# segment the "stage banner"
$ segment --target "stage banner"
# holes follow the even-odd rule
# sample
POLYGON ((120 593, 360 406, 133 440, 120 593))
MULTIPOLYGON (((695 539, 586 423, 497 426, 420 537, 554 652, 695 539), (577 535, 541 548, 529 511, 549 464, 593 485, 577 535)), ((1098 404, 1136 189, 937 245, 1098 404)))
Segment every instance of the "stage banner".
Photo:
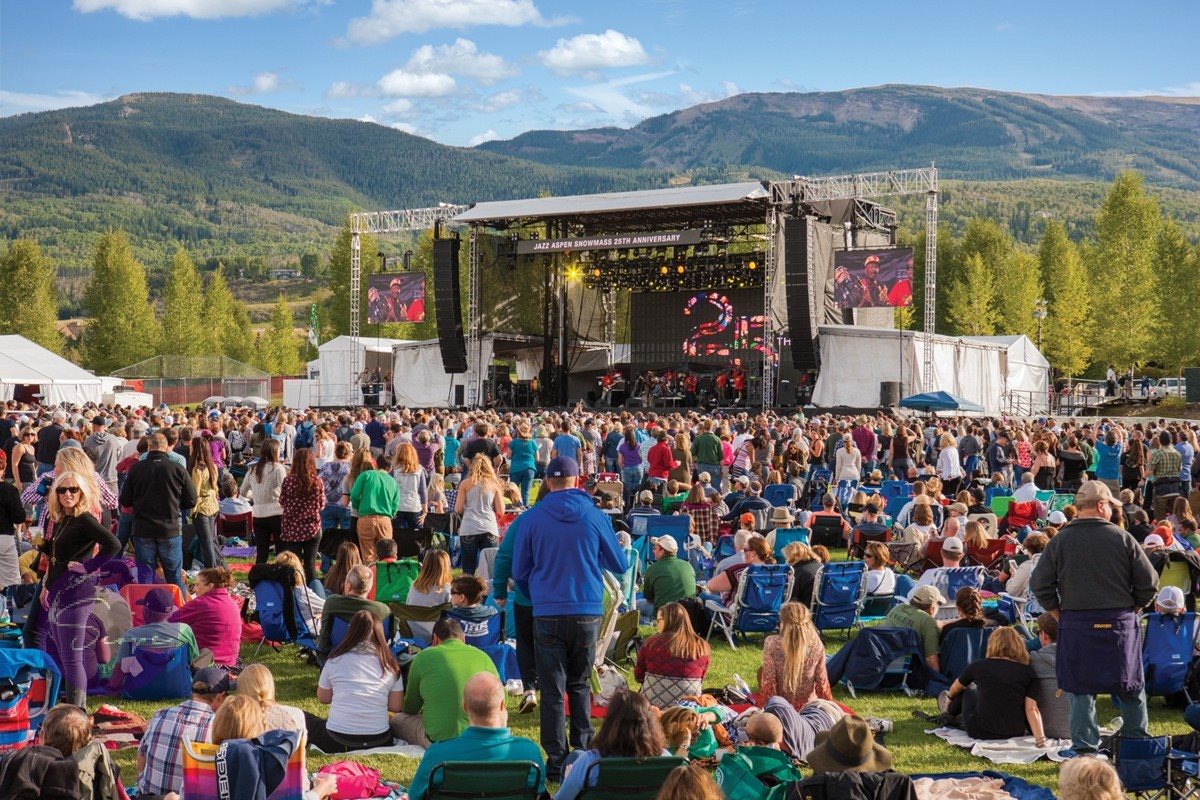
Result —
POLYGON ((836 252, 834 256, 834 303, 840 309, 894 307, 909 306, 913 302, 912 289, 913 250, 909 248, 892 248, 888 249, 865 249, 836 252))
POLYGON ((517 242, 517 255, 545 254, 573 251, 646 248, 695 245, 701 243, 701 230, 683 230, 681 231, 655 232, 556 239, 524 239, 517 242))
POLYGON ((368 299, 367 322, 371 324, 402 323, 419 323, 425 320, 425 275, 421 272, 402 272, 371 275, 368 280, 368 299))

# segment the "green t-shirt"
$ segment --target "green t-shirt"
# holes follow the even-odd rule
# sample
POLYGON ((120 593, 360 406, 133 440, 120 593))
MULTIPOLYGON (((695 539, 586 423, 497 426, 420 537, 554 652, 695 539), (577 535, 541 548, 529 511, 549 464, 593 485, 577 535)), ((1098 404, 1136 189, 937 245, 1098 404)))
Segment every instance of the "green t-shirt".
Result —
POLYGON ((924 648, 924 655, 928 657, 937 654, 939 649, 939 628, 933 617, 915 606, 906 603, 896 607, 889 611, 885 618, 887 624, 897 627, 910 628, 916 630, 922 637, 924 648))
POLYGON ((696 592, 696 577, 694 569, 689 562, 676 556, 666 556, 650 564, 645 573, 643 591, 647 601, 653 603, 656 610, 670 603, 686 598, 694 596, 696 592))
POLYGON ((470 725, 462 704, 465 687, 470 678, 483 671, 500 678, 490 657, 481 650, 456 639, 450 639, 421 651, 411 662, 405 693, 403 712, 407 714, 422 714, 426 734, 433 743, 457 737, 470 725))

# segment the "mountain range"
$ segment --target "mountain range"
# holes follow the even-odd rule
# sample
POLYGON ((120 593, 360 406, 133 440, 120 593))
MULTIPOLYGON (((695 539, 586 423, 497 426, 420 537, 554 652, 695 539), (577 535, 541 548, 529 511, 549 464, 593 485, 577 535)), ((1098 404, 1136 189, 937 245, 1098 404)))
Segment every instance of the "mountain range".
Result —
POLYGON ((1139 169, 1190 232, 1200 227, 1200 98, 1061 97, 914 86, 887 86, 826 93, 744 94, 645 120, 632 128, 531 132, 471 149, 447 146, 374 123, 299 115, 211 96, 161 93, 133 94, 92 106, 0 118, 0 236, 36 235, 63 270, 86 270, 95 236, 109 227, 125 227, 139 253, 152 266, 163 261, 171 243, 180 242, 200 258, 240 254, 278 259, 328 250, 336 228, 352 210, 411 207, 532 196, 627 190, 667 185, 798 174, 817 175, 938 164, 944 181, 967 181, 956 191, 964 203, 943 205, 947 217, 1025 203, 1054 212, 1098 195, 1100 183, 1125 168, 1139 169))

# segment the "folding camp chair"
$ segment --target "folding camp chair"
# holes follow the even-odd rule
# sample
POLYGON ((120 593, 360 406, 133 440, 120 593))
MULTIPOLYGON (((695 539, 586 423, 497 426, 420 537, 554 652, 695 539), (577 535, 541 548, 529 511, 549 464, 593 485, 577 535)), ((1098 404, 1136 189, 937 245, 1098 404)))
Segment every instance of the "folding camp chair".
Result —
MULTIPOLYGON (((329 647, 330 651, 334 650, 344 637, 348 629, 350 620, 346 617, 341 615, 336 615, 332 617, 329 639, 329 647)), ((382 626, 384 631, 385 640, 390 643, 393 638, 394 626, 393 617, 389 615, 387 619, 383 620, 382 626)))
POLYGON ((458 620, 463 629, 466 644, 484 651, 491 659, 496 668, 502 683, 510 679, 519 677, 519 667, 517 663, 515 649, 505 641, 505 613, 502 609, 497 613, 481 619, 471 618, 461 613, 458 609, 451 607, 444 612, 445 617, 458 620))
POLYGON ((944 568, 944 572, 939 577, 944 578, 946 596, 948 600, 953 601, 959 590, 966 587, 981 588, 987 576, 986 570, 982 567, 976 566, 972 567, 944 568))
POLYGON ((393 628, 401 639, 418 642, 423 645, 428 642, 429 636, 425 635, 450 607, 449 603, 429 607, 403 604, 404 603, 389 603, 388 606, 392 613, 393 628), (415 628, 414 624, 423 624, 423 628, 415 628))
POLYGON ((823 468, 818 468, 811 471, 806 488, 806 492, 808 496, 808 508, 812 511, 820 511, 822 507, 822 498, 829 490, 831 475, 830 470, 823 468))
POLYGON ((411 586, 419 574, 420 562, 414 558, 401 558, 394 562, 377 562, 371 566, 374 579, 370 598, 385 603, 405 603, 411 586))
POLYGON ((966 563, 971 565, 984 567, 988 569, 998 569, 1005 557, 1016 552, 1016 544, 1008 539, 991 539, 986 548, 967 548, 966 557, 966 563))
POLYGON ((903 480, 886 480, 882 482, 879 493, 887 502, 895 498, 903 498, 907 500, 911 498, 913 491, 912 484, 903 480))
POLYGON ((991 506, 992 500, 997 497, 1002 497, 1011 496, 1012 492, 1007 486, 1001 486, 989 485, 984 490, 985 504, 991 506))
POLYGON ((892 529, 885 527, 882 531, 870 532, 857 527, 851 531, 848 553, 849 558, 861 558, 867 545, 872 542, 878 542, 886 544, 892 540, 892 529))
POLYGON ((122 684, 120 694, 123 699, 145 701, 180 700, 189 698, 192 693, 192 676, 189 658, 190 644, 183 643, 167 649, 143 645, 134 645, 131 657, 140 665, 135 670, 125 669, 126 674, 122 684))
POLYGON ((1007 514, 1010 506, 1013 501, 1011 495, 995 495, 988 501, 988 505, 995 516, 999 519, 1004 518, 1007 514))
POLYGON ((988 640, 995 628, 985 627, 983 628, 954 628, 949 631, 939 646, 939 662, 942 672, 948 680, 953 681, 959 676, 969 663, 984 657, 988 640))
POLYGON ((811 542, 815 545, 819 544, 829 548, 841 548, 845 543, 843 532, 844 520, 839 516, 821 514, 810 517, 809 524, 811 532, 811 542))
POLYGON ((1190 612, 1177 615, 1150 613, 1143 616, 1144 632, 1142 643, 1142 658, 1146 697, 1161 696, 1165 697, 1182 693, 1190 704, 1193 700, 1188 690, 1188 679, 1191 671, 1193 648, 1198 619, 1196 613, 1190 612))
POLYGON ((40 650, 19 648, 0 648, 0 681, 13 695, 7 700, 0 700, 0 753, 23 748, 27 745, 40 726, 46 712, 57 703, 61 682, 61 674, 53 659, 40 650))
POLYGON ((814 625, 820 630, 848 630, 860 624, 860 614, 866 591, 866 573, 864 561, 847 561, 843 562, 833 562, 823 565, 818 575, 812 604, 814 625))
POLYGON ((253 513, 248 511, 241 514, 217 514, 216 529, 218 537, 222 539, 236 537, 242 538, 247 542, 253 542, 253 513))
POLYGON ((1180 588, 1186 598, 1192 595, 1192 583, 1189 565, 1181 555, 1168 554, 1168 560, 1160 574, 1158 586, 1160 590, 1168 586, 1174 586, 1180 588))
POLYGON ((538 787, 542 782, 542 767, 531 761, 452 761, 439 764, 431 770, 425 797, 429 800, 459 800, 463 798, 471 798, 477 800, 535 800, 539 797, 538 787))
MULTIPOLYGON (((235 749, 247 749, 247 755, 261 744, 269 749, 281 748, 289 752, 283 773, 279 778, 279 782, 266 796, 266 800, 301 800, 304 794, 306 734, 293 731, 271 730, 254 739, 231 740, 226 744, 235 749)), ((183 770, 183 791, 185 796, 202 800, 215 799, 223 796, 218 790, 218 782, 224 778, 224 763, 220 768, 223 778, 218 778, 217 754, 222 745, 183 740, 179 749, 183 770)), ((229 757, 231 761, 249 761, 253 758, 241 758, 230 752, 229 757)), ((269 770, 263 770, 262 780, 266 778, 269 770)))
MULTIPOLYGON (((315 632, 309 629, 303 609, 298 607, 291 587, 295 586, 296 571, 285 564, 272 563, 253 565, 247 578, 255 597, 255 607, 263 635, 252 657, 257 657, 263 645, 267 642, 294 643, 312 650, 316 650, 315 632)), ((306 591, 304 600, 307 604, 307 620, 316 618, 306 591)))
POLYGON ((584 779, 584 789, 576 796, 582 800, 655 800, 668 775, 676 768, 687 763, 686 759, 672 756, 662 756, 642 759, 634 758, 604 758, 590 765, 584 779))
POLYGON ((682 554, 687 553, 691 519, 686 515, 677 515, 663 516, 646 516, 646 534, 650 539, 668 535, 675 539, 678 546, 678 552, 682 554))
POLYGON ((890 559, 902 569, 907 569, 920 560, 919 549, 919 545, 915 542, 891 541, 887 543, 890 559))
POLYGON ((773 632, 778 628, 780 607, 791 597, 794 574, 790 566, 785 564, 752 564, 738 574, 738 585, 732 602, 728 607, 714 600, 706 600, 705 607, 712 614, 707 639, 718 626, 732 649, 736 649, 734 632, 744 635, 750 632, 773 632))
POLYGON ((1113 743, 1114 765, 1125 792, 1141 800, 1186 800, 1197 797, 1200 792, 1200 784, 1196 781, 1200 768, 1197 755, 1172 749, 1169 736, 1138 738, 1117 737, 1113 743))
POLYGON ((931 569, 939 568, 943 566, 942 548, 944 543, 940 540, 935 541, 930 541, 926 543, 925 554, 922 562, 919 568, 921 572, 931 569))
POLYGON ((1037 501, 1044 506, 1048 505, 1054 497, 1055 493, 1053 489, 1047 490, 1037 490, 1035 494, 1037 501))
POLYGON ((776 528, 773 533, 774 537, 774 544, 773 551, 776 562, 781 563, 785 561, 783 552, 787 545, 796 542, 808 544, 812 532, 806 528, 776 528))
POLYGON ((718 537, 713 553, 713 558, 714 562, 718 562, 723 559, 728 557, 734 555, 735 551, 733 545, 733 535, 726 534, 718 537))
POLYGON ((795 487, 789 483, 787 484, 770 484, 764 487, 763 492, 763 498, 774 507, 784 507, 790 505, 793 501, 795 497, 795 487))
POLYGON ((852 697, 857 697, 857 691, 900 690, 911 697, 926 687, 927 679, 921 635, 913 629, 884 626, 863 629, 826 661, 830 682, 844 684, 852 697))
POLYGON ((178 586, 174 584, 158 584, 132 583, 121 587, 119 594, 129 605, 131 611, 132 623, 135 628, 144 624, 144 607, 136 602, 143 598, 151 590, 157 588, 163 589, 169 592, 177 608, 183 605, 183 596, 178 586))
POLYGON ((851 499, 857 490, 859 481, 855 480, 839 480, 837 484, 835 496, 838 509, 845 509, 849 504, 851 499))
POLYGON ((1047 514, 1056 510, 1060 511, 1067 507, 1075 503, 1075 497, 1074 493, 1055 493, 1047 504, 1047 514))
POLYGON ((912 500, 912 496, 895 496, 887 499, 885 507, 885 514, 892 519, 896 519, 905 506, 912 500))
POLYGON ((984 526, 985 530, 989 536, 995 538, 998 534, 998 519, 995 514, 989 512, 985 513, 967 514, 967 521, 978 521, 984 526))

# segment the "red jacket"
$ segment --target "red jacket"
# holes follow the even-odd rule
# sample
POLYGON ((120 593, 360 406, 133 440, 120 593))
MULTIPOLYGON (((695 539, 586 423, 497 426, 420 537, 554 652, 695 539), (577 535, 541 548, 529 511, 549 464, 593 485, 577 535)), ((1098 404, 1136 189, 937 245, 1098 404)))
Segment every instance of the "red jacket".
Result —
POLYGON ((680 465, 674 459, 669 441, 665 440, 654 444, 648 452, 648 476, 665 480, 669 477, 670 471, 680 465))

